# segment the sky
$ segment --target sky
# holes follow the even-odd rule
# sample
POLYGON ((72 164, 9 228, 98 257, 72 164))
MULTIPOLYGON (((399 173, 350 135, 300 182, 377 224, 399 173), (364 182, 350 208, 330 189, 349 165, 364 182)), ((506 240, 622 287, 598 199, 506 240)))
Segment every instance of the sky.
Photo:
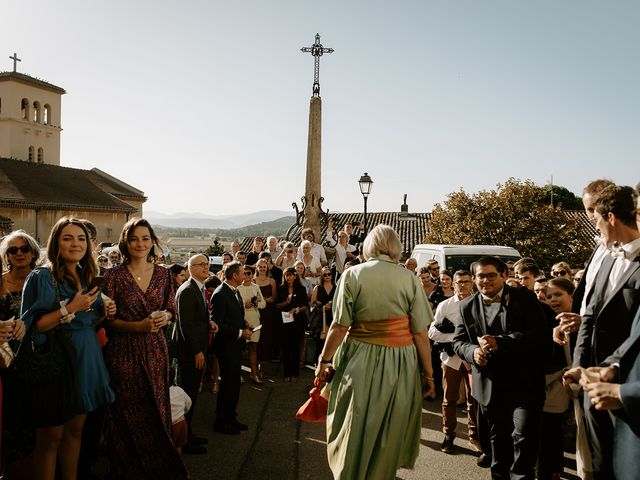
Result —
POLYGON ((365 171, 374 179, 368 211, 397 211, 406 193, 410 211, 425 212, 462 187, 467 193, 492 188, 511 177, 546 185, 550 179, 578 194, 590 180, 602 177, 633 186, 639 181, 640 123, 640 3, 633 0, 482 0, 311 1, 302 0, 184 1, 4 0, 0 6, 0 70, 11 70, 14 51, 22 59, 17 70, 63 87, 61 164, 86 169, 97 167, 146 192, 145 209, 167 213, 198 212, 214 215, 246 213, 269 209, 291 211, 291 203, 304 195, 309 102, 313 84, 313 57, 299 50, 313 44, 316 32, 335 52, 321 58, 320 77, 322 104, 322 193, 329 211, 361 211, 363 204, 357 181, 365 171))

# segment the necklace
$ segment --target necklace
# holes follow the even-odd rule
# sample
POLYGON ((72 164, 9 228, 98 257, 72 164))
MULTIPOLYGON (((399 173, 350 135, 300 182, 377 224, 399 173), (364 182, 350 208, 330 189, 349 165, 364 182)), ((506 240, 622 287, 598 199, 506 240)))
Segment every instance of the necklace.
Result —
POLYGON ((146 274, 153 269, 153 266, 149 267, 144 270, 139 274, 130 269, 131 270, 129 270, 134 277, 138 282, 142 281, 142 276, 146 274))

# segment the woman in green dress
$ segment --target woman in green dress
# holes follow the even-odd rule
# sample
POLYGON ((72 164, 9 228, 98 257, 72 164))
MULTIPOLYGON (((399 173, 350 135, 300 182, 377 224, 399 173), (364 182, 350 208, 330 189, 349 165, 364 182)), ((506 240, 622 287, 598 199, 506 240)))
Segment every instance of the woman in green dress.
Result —
POLYGON ((420 443, 422 398, 434 390, 429 343, 427 329, 433 317, 421 284, 415 275, 398 265, 402 247, 396 232, 388 225, 377 225, 364 241, 363 251, 367 262, 344 271, 339 281, 333 304, 333 320, 315 374, 321 381, 325 379, 330 366, 335 367, 335 373, 329 385, 330 393, 327 420, 327 439, 328 459, 335 479, 394 479, 399 467, 412 468, 417 457, 420 443))

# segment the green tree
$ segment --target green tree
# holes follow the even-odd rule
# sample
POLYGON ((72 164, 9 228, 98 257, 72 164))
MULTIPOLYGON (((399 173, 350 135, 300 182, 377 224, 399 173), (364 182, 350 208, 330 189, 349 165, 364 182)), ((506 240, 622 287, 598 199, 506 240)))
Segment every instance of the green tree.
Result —
POLYGON ((481 191, 471 195, 462 190, 449 194, 443 205, 437 203, 433 210, 425 242, 445 244, 482 244, 511 246, 517 249, 522 255, 534 258, 546 272, 554 262, 564 260, 573 265, 582 264, 589 254, 592 247, 577 218, 565 214, 559 205, 551 206, 547 200, 547 191, 531 182, 510 178, 503 184, 498 184, 495 190, 481 191))
POLYGON ((557 185, 547 185, 545 188, 545 197, 547 203, 551 204, 551 193, 553 190, 553 205, 559 205, 565 210, 582 210, 583 208, 582 199, 569 190, 565 187, 557 185))
POLYGON ((223 254, 225 250, 224 248, 217 239, 215 239, 212 245, 208 247, 207 248, 204 252, 205 255, 210 256, 219 256, 223 254))

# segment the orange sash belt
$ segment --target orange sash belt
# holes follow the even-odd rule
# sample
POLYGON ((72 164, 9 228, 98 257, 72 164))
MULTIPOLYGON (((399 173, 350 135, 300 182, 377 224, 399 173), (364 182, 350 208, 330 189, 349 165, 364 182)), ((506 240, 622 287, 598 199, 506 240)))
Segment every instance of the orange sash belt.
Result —
POLYGON ((403 317, 395 317, 387 319, 359 323, 355 323, 349 328, 348 336, 353 339, 363 342, 388 347, 397 347, 413 345, 413 336, 409 327, 409 318, 405 316, 403 317))

